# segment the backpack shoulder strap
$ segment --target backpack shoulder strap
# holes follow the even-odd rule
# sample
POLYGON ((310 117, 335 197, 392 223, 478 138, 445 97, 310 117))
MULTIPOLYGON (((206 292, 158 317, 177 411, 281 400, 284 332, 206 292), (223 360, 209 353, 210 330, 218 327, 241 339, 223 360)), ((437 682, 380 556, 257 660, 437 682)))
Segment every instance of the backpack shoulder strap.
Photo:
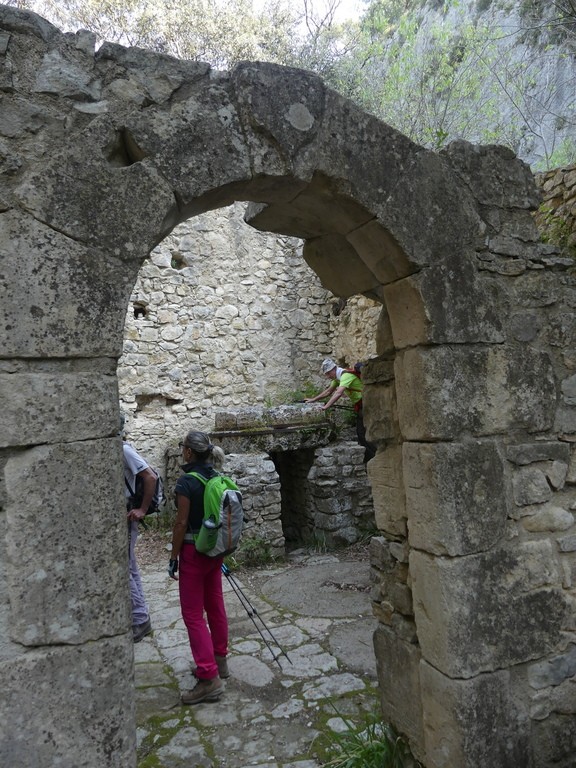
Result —
POLYGON ((207 486, 206 485, 208 481, 209 480, 199 473, 195 472, 184 473, 188 476, 191 476, 195 478, 201 482, 203 486, 207 486))
POLYGON ((216 477, 222 476, 217 472, 208 478, 197 472, 192 471, 185 473, 187 476, 191 476, 195 478, 201 482, 205 486, 207 485, 208 481, 216 477))

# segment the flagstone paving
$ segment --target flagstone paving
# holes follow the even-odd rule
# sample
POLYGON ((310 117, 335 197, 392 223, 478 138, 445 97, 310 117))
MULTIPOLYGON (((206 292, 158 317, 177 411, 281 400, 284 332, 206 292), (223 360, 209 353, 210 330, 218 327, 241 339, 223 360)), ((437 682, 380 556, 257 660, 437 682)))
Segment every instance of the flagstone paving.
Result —
POLYGON ((325 746, 351 725, 361 727, 369 714, 378 712, 378 695, 372 634, 376 626, 369 599, 370 580, 368 563, 346 560, 346 555, 298 553, 279 566, 233 572, 237 593, 224 578, 225 598, 230 627, 230 678, 225 681, 225 691, 218 702, 186 706, 180 705, 180 693, 193 687, 190 650, 179 607, 177 583, 168 577, 164 563, 144 565, 141 570, 155 632, 135 646, 138 758, 140 768, 319 768, 325 746))

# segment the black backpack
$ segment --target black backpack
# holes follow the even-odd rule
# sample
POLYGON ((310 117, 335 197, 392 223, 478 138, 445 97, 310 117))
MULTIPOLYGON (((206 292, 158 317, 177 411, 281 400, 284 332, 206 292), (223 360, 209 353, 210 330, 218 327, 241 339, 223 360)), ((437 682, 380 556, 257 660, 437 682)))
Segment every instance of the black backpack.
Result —
MULTIPOLYGON (((148 467, 153 471, 156 476, 156 484, 154 494, 145 515, 155 514, 160 511, 160 507, 165 504, 166 500, 163 481, 159 473, 151 467, 148 467)), ((125 480, 126 485, 130 493, 130 497, 128 500, 128 505, 129 509, 138 509, 142 502, 144 491, 144 483, 142 478, 136 475, 136 486, 133 491, 126 479, 125 480)))

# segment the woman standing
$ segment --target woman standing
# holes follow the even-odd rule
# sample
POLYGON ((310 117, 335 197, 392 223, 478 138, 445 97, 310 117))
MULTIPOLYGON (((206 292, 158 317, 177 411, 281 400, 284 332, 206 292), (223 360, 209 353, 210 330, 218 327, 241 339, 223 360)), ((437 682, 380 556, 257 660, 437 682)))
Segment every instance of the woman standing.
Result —
MULTIPOLYGON (((224 689, 221 679, 229 676, 226 658, 228 651, 228 624, 222 589, 222 557, 209 557, 198 552, 194 544, 194 539, 202 524, 204 509, 203 502, 204 486, 198 479, 187 474, 183 474, 177 482, 175 490, 177 509, 177 515, 173 530, 171 558, 168 571, 171 578, 176 579, 179 570, 179 592, 182 616, 187 629, 192 654, 196 666, 195 675, 198 681, 192 690, 182 695, 181 700, 183 704, 195 704, 205 701, 215 701, 219 699, 224 689)), ((197 431, 189 431, 181 445, 184 473, 197 472, 207 479, 217 474, 216 469, 221 469, 225 455, 221 448, 213 446, 207 434, 197 431)))

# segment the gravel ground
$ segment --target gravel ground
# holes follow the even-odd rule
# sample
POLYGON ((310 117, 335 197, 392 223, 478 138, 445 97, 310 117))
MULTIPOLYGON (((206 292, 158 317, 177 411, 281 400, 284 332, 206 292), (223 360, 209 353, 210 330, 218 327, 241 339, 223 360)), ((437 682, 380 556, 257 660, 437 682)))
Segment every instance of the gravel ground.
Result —
MULTIPOLYGON (((140 532, 136 546, 136 555, 139 564, 143 567, 158 565, 158 567, 167 566, 170 554, 171 530, 160 530, 153 527, 153 522, 146 530, 141 527, 140 532)), ((369 562, 369 558, 368 543, 364 541, 350 546, 345 549, 345 555, 347 560, 357 560, 363 562, 369 562)))
POLYGON ((147 530, 140 527, 140 531, 135 550, 138 563, 143 567, 152 566, 156 564, 160 566, 164 565, 168 566, 170 554, 171 531, 158 530, 150 526, 147 530))

